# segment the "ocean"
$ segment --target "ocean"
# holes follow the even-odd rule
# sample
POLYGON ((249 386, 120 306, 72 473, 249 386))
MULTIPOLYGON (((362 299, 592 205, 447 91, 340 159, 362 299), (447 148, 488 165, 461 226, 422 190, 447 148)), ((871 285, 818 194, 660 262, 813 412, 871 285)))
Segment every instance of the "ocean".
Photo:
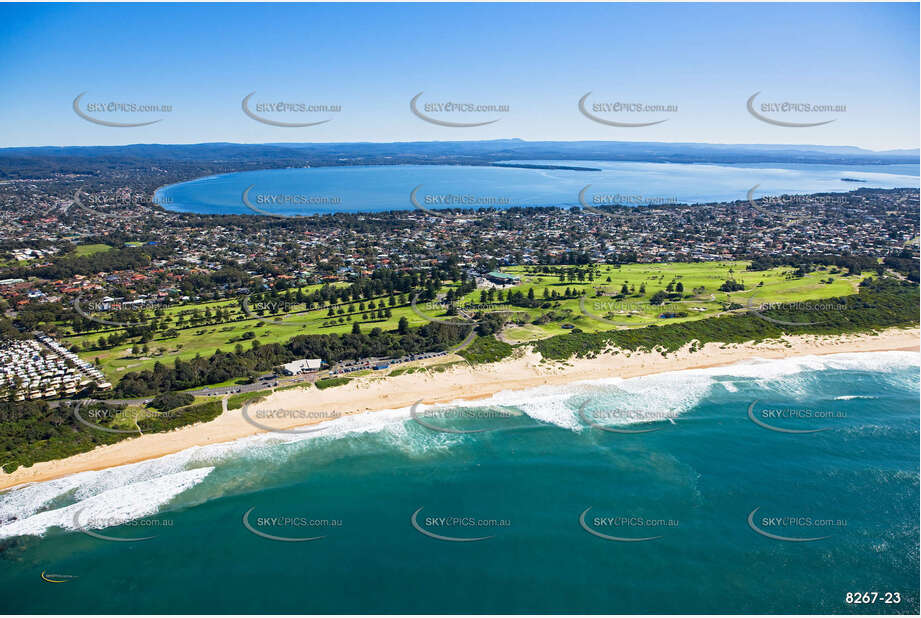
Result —
POLYGON ((156 192, 155 200, 168 210, 204 214, 264 214, 284 216, 393 210, 530 206, 588 206, 728 202, 748 199, 750 189, 753 199, 776 195, 850 191, 865 187, 882 188, 919 187, 919 168, 918 164, 866 165, 773 164, 734 165, 582 161, 529 161, 520 163, 592 168, 596 171, 557 169, 529 169, 504 167, 427 165, 351 166, 263 170, 212 176, 165 187, 156 192))
POLYGON ((322 431, 297 435, 262 435, 103 471, 83 473, 0 493, 0 598, 7 613, 919 613, 919 353, 889 352, 756 360, 733 366, 502 392, 489 399, 434 408, 366 413, 330 421, 322 431))

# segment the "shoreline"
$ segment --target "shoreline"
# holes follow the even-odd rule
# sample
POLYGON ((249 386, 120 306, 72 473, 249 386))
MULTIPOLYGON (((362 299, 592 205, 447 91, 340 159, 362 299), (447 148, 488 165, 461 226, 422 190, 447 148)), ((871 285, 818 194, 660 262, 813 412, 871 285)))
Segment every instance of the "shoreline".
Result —
MULTIPOLYGON (((427 404, 478 400, 506 391, 520 391, 546 385, 559 385, 611 377, 630 378, 670 372, 732 365, 755 359, 777 359, 815 355, 893 351, 921 351, 921 332, 918 328, 885 330, 875 335, 860 334, 788 336, 760 343, 728 344, 708 343, 696 352, 689 352, 687 346, 664 357, 658 352, 620 352, 600 354, 594 359, 570 359, 566 361, 545 361, 536 352, 522 351, 500 362, 474 366, 454 366, 441 373, 424 372, 387 377, 371 375, 353 379, 348 385, 321 390, 314 387, 276 392, 248 407, 250 413, 273 411, 311 411, 317 418, 306 422, 304 418, 260 419, 259 423, 277 429, 290 429, 319 423, 346 415, 409 407, 420 401, 427 404)), ((0 492, 30 483, 47 481, 87 471, 96 471, 158 458, 195 447, 229 442, 254 435, 269 433, 244 420, 241 409, 223 413, 214 420, 177 429, 169 432, 144 435, 62 459, 37 463, 27 468, 21 467, 11 474, 0 473, 0 492)))

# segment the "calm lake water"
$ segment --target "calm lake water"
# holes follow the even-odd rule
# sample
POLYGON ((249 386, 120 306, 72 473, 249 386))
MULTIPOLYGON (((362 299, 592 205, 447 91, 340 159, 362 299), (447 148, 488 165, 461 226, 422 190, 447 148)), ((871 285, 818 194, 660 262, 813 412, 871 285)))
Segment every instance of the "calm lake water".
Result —
POLYGON ((208 177, 163 188, 157 194, 157 200, 168 210, 209 214, 269 214, 285 216, 343 212, 365 212, 413 209, 413 198, 419 206, 430 210, 448 207, 580 206, 580 195, 589 206, 616 203, 635 205, 655 203, 697 203, 745 200, 750 189, 758 184, 755 196, 849 191, 863 187, 890 188, 919 186, 919 165, 858 166, 774 164, 737 166, 727 165, 573 161, 530 161, 525 163, 592 167, 600 171, 586 171, 466 166, 424 166, 414 165, 305 168, 251 171, 208 177), (244 203, 244 191, 251 207, 244 203))

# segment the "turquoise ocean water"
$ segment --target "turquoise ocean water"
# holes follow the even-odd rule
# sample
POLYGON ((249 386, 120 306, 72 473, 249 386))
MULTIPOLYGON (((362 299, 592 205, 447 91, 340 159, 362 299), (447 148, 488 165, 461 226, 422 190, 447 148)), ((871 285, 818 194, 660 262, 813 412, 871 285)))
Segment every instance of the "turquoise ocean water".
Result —
POLYGON ((165 458, 24 487, 0 495, 0 601, 5 612, 372 613, 562 612, 587 613, 917 613, 919 608, 919 353, 891 352, 753 361, 726 367, 502 393, 474 405, 421 410, 418 423, 406 409, 350 416, 327 424, 323 431, 301 435, 267 435, 183 452, 165 458), (878 592, 873 606, 848 604, 848 593, 878 592))
POLYGON ((749 190, 758 185, 753 198, 771 195, 850 191, 864 187, 886 188, 919 187, 919 165, 840 165, 780 164, 734 165, 580 161, 525 162, 598 168, 592 171, 432 165, 356 166, 263 170, 208 177, 159 189, 156 200, 169 210, 207 214, 255 214, 244 204, 243 195, 248 188, 247 200, 259 211, 285 216, 345 212, 362 212, 413 209, 411 194, 420 206, 432 210, 447 207, 580 206, 580 197, 590 206, 618 203, 628 205, 655 203, 697 203, 746 200, 749 190))

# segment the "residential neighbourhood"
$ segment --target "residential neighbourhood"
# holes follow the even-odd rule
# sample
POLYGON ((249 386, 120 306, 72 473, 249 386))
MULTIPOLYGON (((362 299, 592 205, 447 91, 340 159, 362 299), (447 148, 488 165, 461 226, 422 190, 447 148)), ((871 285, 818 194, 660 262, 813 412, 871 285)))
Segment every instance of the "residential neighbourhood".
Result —
MULTIPOLYGON (((499 272, 502 265, 607 262, 714 261, 759 256, 847 254, 883 257, 918 251, 918 190, 859 190, 834 196, 795 196, 764 204, 745 199, 730 203, 656 206, 613 209, 603 214, 572 209, 537 208, 486 212, 478 221, 435 217, 415 210, 349 215, 331 215, 286 221, 247 216, 202 221, 166 211, 149 201, 78 210, 80 218, 73 218, 73 197, 58 196, 53 183, 0 182, 0 211, 16 208, 16 215, 0 217, 0 235, 19 244, 45 246, 38 253, 8 245, 5 262, 9 276, 0 281, 0 296, 13 308, 97 294, 116 306, 154 305, 168 298, 173 302, 196 298, 195 278, 223 269, 238 268, 259 281, 257 291, 305 284, 347 282, 385 268, 400 270, 425 269, 448 260, 481 272, 484 279, 502 286, 515 280, 499 272), (87 243, 99 250, 148 246, 154 257, 130 269, 80 273, 49 280, 29 277, 29 270, 43 266, 49 256, 73 249, 87 243)), ((231 277, 222 285, 224 296, 250 292, 248 285, 231 277)), ((120 190, 96 194, 92 204, 108 204, 120 190)))

